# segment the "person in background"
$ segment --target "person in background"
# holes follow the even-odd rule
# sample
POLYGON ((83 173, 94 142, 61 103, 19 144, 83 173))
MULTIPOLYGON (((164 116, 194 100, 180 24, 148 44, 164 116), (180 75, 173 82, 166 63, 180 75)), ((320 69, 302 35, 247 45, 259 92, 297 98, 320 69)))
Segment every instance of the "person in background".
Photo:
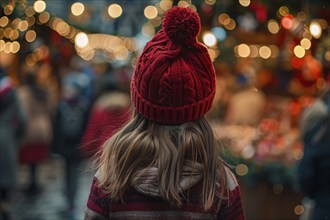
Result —
POLYGON ((128 123, 108 140, 104 146, 99 160, 99 165, 92 184, 84 219, 230 219, 241 220, 245 219, 239 186, 234 175, 221 159, 212 129, 204 116, 211 108, 215 92, 215 72, 206 47, 197 41, 200 28, 200 20, 197 13, 188 8, 174 7, 165 14, 162 28, 145 47, 138 61, 131 83, 131 99, 135 109, 133 117, 128 123))
POLYGON ((28 164, 29 166, 30 182, 27 191, 28 195, 32 195, 39 192, 40 188, 37 179, 37 166, 43 161, 48 158, 52 136, 51 106, 47 91, 38 85, 36 73, 28 72, 23 77, 23 85, 17 89, 18 96, 24 113, 26 117, 26 132, 22 142, 22 145, 19 151, 19 159, 21 164, 28 164))
POLYGON ((62 94, 58 104, 54 118, 53 127, 54 134, 53 132, 52 154, 58 154, 63 157, 64 161, 65 173, 64 179, 65 183, 64 185, 68 208, 63 214, 72 219, 76 219, 75 201, 78 184, 79 164, 82 158, 82 154, 80 148, 81 138, 85 129, 89 112, 90 104, 89 100, 85 98, 84 93, 89 84, 89 79, 84 73, 76 72, 69 72, 62 80, 62 94))
POLYGON ((115 73, 109 73, 107 78, 106 76, 101 83, 100 95, 93 105, 85 132, 83 136, 82 144, 81 146, 85 156, 90 157, 94 156, 96 152, 98 152, 106 140, 113 135, 116 130, 120 128, 129 120, 131 115, 130 108, 131 104, 129 95, 125 92, 121 91, 120 86, 118 86, 120 83, 115 73))
POLYGON ((5 220, 11 219, 9 214, 10 208, 10 195, 11 191, 15 189, 17 185, 17 151, 25 131, 24 127, 25 118, 21 109, 17 95, 12 83, 8 76, 6 76, 5 69, 0 66, 0 219, 5 220))
POLYGON ((316 98, 315 102, 303 112, 300 125, 301 131, 301 135, 304 146, 304 155, 298 166, 298 179, 303 193, 315 202, 315 206, 312 212, 312 220, 321 220, 330 219, 330 177, 329 173, 330 167, 330 91, 329 84, 327 88, 320 97, 316 98))

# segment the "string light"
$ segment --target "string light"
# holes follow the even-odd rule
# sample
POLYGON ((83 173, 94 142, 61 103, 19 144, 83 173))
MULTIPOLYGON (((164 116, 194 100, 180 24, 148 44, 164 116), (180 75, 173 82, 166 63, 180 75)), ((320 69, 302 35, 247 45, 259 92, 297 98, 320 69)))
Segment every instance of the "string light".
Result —
POLYGON ((15 41, 13 42, 12 43, 11 52, 13 53, 17 53, 19 51, 20 47, 20 46, 19 42, 15 41))
POLYGON ((254 45, 250 45, 249 48, 250 48, 250 52, 249 57, 254 58, 258 57, 259 53, 259 49, 258 46, 254 45))
POLYGON ((159 4, 159 6, 162 10, 166 11, 170 9, 171 9, 173 4, 171 0, 161 0, 159 4))
POLYGON ((319 39, 322 33, 322 30, 320 24, 318 22, 314 21, 312 22, 311 23, 309 27, 310 32, 314 38, 318 39, 318 37, 319 39))
POLYGON ((156 7, 154 6, 147 6, 144 10, 144 14, 146 18, 151 19, 153 19, 157 17, 158 13, 158 11, 156 7))
POLYGON ((85 34, 87 33, 81 32, 77 34, 75 38, 75 43, 79 48, 83 48, 87 46, 89 42, 88 36, 85 34))
POLYGON ((181 7, 186 8, 190 6, 191 5, 187 2, 182 0, 178 2, 178 6, 181 7))
POLYGON ((216 2, 216 0, 205 0, 205 3, 209 5, 214 5, 216 2))
POLYGON ((9 15, 13 12, 14 7, 12 5, 8 5, 6 6, 5 6, 4 10, 4 14, 8 16, 9 15))
POLYGON ((246 175, 247 173, 248 175, 248 167, 244 164, 238 164, 235 169, 235 170, 237 174, 237 175, 242 176, 246 175))
POLYGON ((203 41, 205 44, 206 45, 210 47, 215 46, 217 44, 217 40, 215 36, 212 33, 208 32, 204 34, 203 37, 203 41))
POLYGON ((35 1, 33 6, 35 11, 38 13, 39 13, 43 12, 46 8, 46 4, 45 2, 41 0, 36 0, 38 1, 35 1))
POLYGON ((305 56, 305 50, 302 46, 298 45, 294 47, 294 53, 296 57, 301 58, 305 56))
POLYGON ((18 28, 21 32, 22 30, 22 32, 27 30, 29 25, 27 21, 25 20, 21 20, 18 24, 18 28))
POLYGON ((285 15, 289 14, 289 10, 288 7, 284 6, 281 6, 278 11, 278 12, 281 16, 285 16, 285 15))
POLYGON ((116 4, 111 4, 108 8, 108 12, 109 16, 113 18, 117 18, 121 16, 122 12, 122 9, 120 5, 116 4))
POLYGON ((242 6, 247 7, 250 5, 251 1, 249 0, 239 0, 239 2, 242 6))
POLYGON ((43 12, 39 15, 39 19, 40 23, 44 24, 45 23, 50 19, 50 14, 47 12, 43 12))
POLYGON ((249 56, 250 54, 250 47, 248 45, 244 44, 240 44, 239 46, 238 44, 237 51, 238 55, 241 57, 245 58, 249 56))
POLYGON ((280 28, 280 27, 277 21, 273 19, 270 19, 268 22, 267 26, 270 33, 275 34, 277 34, 279 32, 280 28))
POLYGON ((268 59, 271 55, 271 51, 269 47, 267 46, 263 46, 261 47, 260 47, 259 51, 260 57, 262 57, 264 59, 268 59))
POLYGON ((0 25, 1 27, 5 27, 9 22, 9 20, 7 16, 2 16, 0 19, 0 25))
POLYGON ((311 45, 311 41, 309 39, 305 38, 304 38, 300 41, 300 45, 306 50, 310 49, 311 45))
POLYGON ((34 30, 30 30, 26 33, 25 38, 27 42, 33 42, 36 38, 36 32, 34 30))
POLYGON ((85 6, 81 3, 80 2, 76 2, 72 4, 71 7, 71 13, 76 16, 77 16, 81 15, 84 11, 85 10, 85 6))

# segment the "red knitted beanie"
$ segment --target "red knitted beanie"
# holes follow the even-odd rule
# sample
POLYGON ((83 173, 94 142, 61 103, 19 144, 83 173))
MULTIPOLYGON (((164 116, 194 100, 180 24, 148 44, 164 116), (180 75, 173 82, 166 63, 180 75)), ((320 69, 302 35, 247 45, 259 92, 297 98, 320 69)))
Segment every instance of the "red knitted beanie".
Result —
POLYGON ((215 92, 215 74, 213 66, 206 47, 196 40, 200 30, 200 19, 197 13, 188 8, 174 7, 165 14, 162 29, 146 45, 138 61, 131 83, 131 98, 137 112, 149 120, 169 125, 177 125, 196 120, 203 116, 211 108, 215 92))

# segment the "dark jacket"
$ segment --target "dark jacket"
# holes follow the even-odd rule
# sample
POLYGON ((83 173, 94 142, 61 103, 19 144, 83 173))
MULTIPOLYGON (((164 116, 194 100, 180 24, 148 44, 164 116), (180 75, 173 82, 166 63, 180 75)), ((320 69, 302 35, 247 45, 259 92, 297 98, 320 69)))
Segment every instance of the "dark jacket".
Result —
POLYGON ((53 134, 52 153, 59 154, 64 157, 68 159, 80 159, 82 155, 81 152, 81 147, 80 145, 82 136, 85 129, 89 112, 89 104, 84 101, 73 101, 61 100, 58 105, 54 118, 53 125, 53 134), (73 133, 68 134, 70 131, 73 133), (77 131, 75 127, 78 127, 77 131))
POLYGON ((323 219, 324 214, 330 216, 330 177, 329 173, 330 167, 330 127, 329 106, 322 100, 317 100, 312 106, 305 111, 302 117, 301 130, 304 147, 304 155, 298 166, 298 172, 299 182, 303 193, 307 196, 315 200, 316 204, 315 211, 313 212, 319 216, 314 216, 314 219, 323 219), (324 210, 326 213, 322 214, 324 210))
POLYGON ((3 78, 0 82, 0 189, 11 189, 15 187, 17 183, 17 152, 20 141, 24 134, 24 125, 25 121, 15 92, 11 85, 6 86, 2 80, 7 80, 3 78))

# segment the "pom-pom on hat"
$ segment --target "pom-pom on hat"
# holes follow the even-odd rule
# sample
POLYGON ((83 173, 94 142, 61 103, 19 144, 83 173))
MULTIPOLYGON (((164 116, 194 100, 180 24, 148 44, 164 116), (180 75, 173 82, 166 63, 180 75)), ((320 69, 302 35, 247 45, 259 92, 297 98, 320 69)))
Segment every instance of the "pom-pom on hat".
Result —
POLYGON ((197 40, 200 29, 200 19, 197 13, 188 8, 183 8, 176 6, 169 10, 164 16, 162 29, 146 45, 138 61, 131 83, 131 99, 136 111, 148 119, 162 124, 173 125, 178 125, 187 122, 197 120, 210 110, 213 100, 215 92, 215 72, 209 55, 206 47, 197 40))

